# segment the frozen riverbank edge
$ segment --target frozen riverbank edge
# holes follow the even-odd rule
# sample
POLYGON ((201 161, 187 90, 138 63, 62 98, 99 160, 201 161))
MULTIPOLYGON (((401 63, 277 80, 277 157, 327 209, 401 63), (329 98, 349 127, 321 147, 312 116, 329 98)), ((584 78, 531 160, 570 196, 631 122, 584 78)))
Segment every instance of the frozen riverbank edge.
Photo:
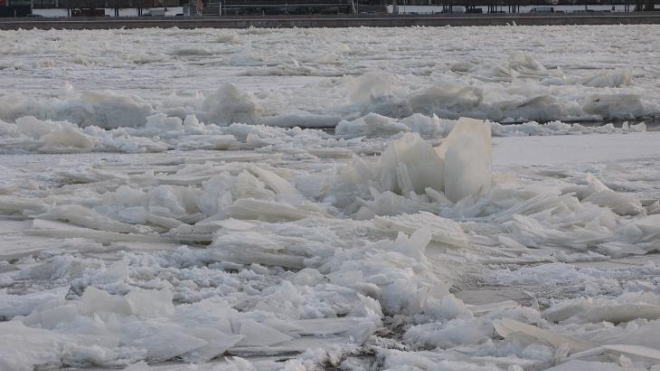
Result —
POLYGON ((186 29, 203 28, 226 28, 233 29, 256 28, 324 28, 347 27, 404 27, 421 26, 425 27, 464 26, 495 26, 518 25, 543 26, 554 25, 609 25, 632 24, 660 24, 660 13, 594 13, 589 13, 511 14, 437 15, 395 15, 359 16, 354 15, 336 16, 276 16, 260 17, 232 16, 192 18, 187 17, 137 18, 113 18, 45 19, 21 19, 15 18, 0 20, 0 30, 37 29, 69 29, 73 30, 88 29, 97 29, 174 28, 186 29))

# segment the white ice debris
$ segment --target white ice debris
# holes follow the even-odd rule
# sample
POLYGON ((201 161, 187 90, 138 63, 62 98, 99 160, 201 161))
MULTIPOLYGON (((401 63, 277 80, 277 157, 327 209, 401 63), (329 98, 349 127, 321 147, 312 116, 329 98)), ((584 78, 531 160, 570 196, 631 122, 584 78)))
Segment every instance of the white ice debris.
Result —
POLYGON ((456 202, 470 195, 477 196, 486 193, 490 190, 491 176, 491 138, 489 124, 482 121, 462 118, 439 147, 434 149, 417 134, 411 133, 391 143, 375 163, 360 158, 356 159, 341 172, 341 180, 345 182, 370 184, 380 192, 392 192, 406 196, 412 192, 422 195, 428 187, 438 192, 444 192, 450 200, 456 202))
POLYGON ((239 91, 235 85, 227 83, 222 86, 211 95, 205 98, 200 107, 201 110, 200 117, 206 122, 222 126, 227 126, 233 123, 240 123, 255 124, 260 123, 262 109, 259 105, 252 101, 248 95, 239 91))
POLYGON ((439 158, 443 160, 444 166, 443 178, 444 182, 443 190, 449 199, 456 202, 468 196, 476 196, 486 193, 490 190, 491 178, 491 158, 492 154, 491 131, 487 122, 462 118, 450 133, 435 151, 439 158))
MULTIPOLYGON (((660 350, 653 348, 635 345, 614 344, 612 345, 606 345, 575 354, 570 357, 570 359, 576 359, 590 357, 600 354, 605 353, 605 354, 612 353, 620 356, 619 359, 622 360, 624 356, 632 358, 642 359, 657 367, 658 362, 660 362, 660 350)), ((626 364, 623 360, 622 365, 629 366, 632 364, 626 364)))
POLYGON ((632 196, 612 191, 594 176, 591 174, 586 175, 589 188, 589 195, 583 200, 587 202, 591 202, 600 206, 610 208, 616 213, 620 215, 637 215, 643 211, 642 202, 632 196))
MULTIPOLYGON (((69 121, 55 121, 38 119, 33 116, 22 116, 14 123, 0 122, 0 153, 23 153, 28 152, 49 153, 112 152, 160 152, 172 149, 187 151, 202 150, 220 150, 266 148, 276 143, 275 138, 293 143, 297 126, 330 128, 336 125, 336 133, 345 139, 359 139, 363 137, 385 137, 402 133, 413 132, 424 136, 447 135, 458 121, 441 119, 434 115, 429 117, 417 113, 399 120, 371 113, 351 121, 343 120, 338 123, 336 118, 307 117, 293 120, 283 116, 271 116, 263 123, 279 127, 267 127, 255 125, 229 124, 230 120, 224 120, 221 127, 209 122, 200 122, 195 114, 187 115, 184 121, 178 117, 160 113, 145 116, 143 126, 136 128, 126 127, 106 129, 96 126, 81 127, 69 121)), ((560 135, 568 134, 623 133, 645 131, 647 126, 643 123, 632 125, 624 124, 620 129, 610 125, 591 127, 575 124, 568 124, 556 121, 543 124, 532 122, 521 124, 502 125, 496 122, 490 123, 493 136, 560 135)), ((317 144, 315 148, 311 147, 307 150, 313 154, 346 149, 347 143, 327 141, 323 133, 309 131, 306 142, 317 144)), ((245 119, 238 122, 259 122, 245 119)), ((205 113, 199 113, 201 117, 205 117, 205 113)))
POLYGON ((599 94, 588 96, 584 98, 584 113, 597 115, 605 119, 629 119, 641 114, 643 116, 645 111, 643 103, 639 95, 631 94, 599 94))
POLYGON ((472 112, 476 107, 480 105, 483 99, 483 93, 482 89, 468 86, 458 86, 450 85, 448 86, 433 86, 413 94, 409 98, 409 102, 413 113, 420 113, 428 115, 434 114, 442 117, 453 118, 455 119, 461 116, 472 112))
POLYGON ((469 242, 467 237, 459 223, 427 212, 423 211, 417 214, 406 214, 388 217, 375 217, 375 225, 382 228, 408 233, 412 233, 418 229, 420 225, 428 226, 432 235, 432 239, 437 242, 459 247, 467 247, 469 242))
POLYGON ((493 323, 495 330, 499 335, 505 338, 517 335, 525 335, 538 342, 547 343, 558 348, 564 348, 570 353, 576 353, 591 348, 590 344, 567 337, 561 334, 556 334, 549 331, 508 318, 502 318, 493 323))
POLYGON ((444 168, 443 164, 436 154, 431 146, 416 134, 407 134, 400 139, 390 143, 387 148, 375 163, 367 159, 355 158, 352 163, 343 170, 340 176, 343 182, 349 182, 358 184, 363 183, 369 184, 381 192, 388 191, 405 195, 411 192, 423 193, 426 188, 431 188, 439 191, 443 191, 443 174, 444 168))
POLYGON ((3 86, 0 97, 0 370, 123 369, 131 371, 340 370, 656 370, 660 361, 660 264, 660 202, 656 120, 660 110, 657 63, 658 25, 515 28, 526 37, 512 37, 512 27, 410 28, 190 30, 164 29, 72 31, 17 30, 0 33, 0 64, 3 86), (624 52, 628 58, 612 58, 612 50, 624 52))
POLYGON ((581 323, 598 323, 604 321, 616 324, 632 321, 641 318, 649 320, 655 320, 660 319, 660 299, 655 294, 649 293, 628 293, 610 300, 603 299, 581 298, 564 302, 549 308, 543 312, 544 318, 556 322, 581 323))
POLYGON ((597 87, 603 88, 604 87, 619 87, 633 84, 632 70, 629 68, 623 68, 610 71, 600 71, 582 80, 582 84, 586 86, 597 87))

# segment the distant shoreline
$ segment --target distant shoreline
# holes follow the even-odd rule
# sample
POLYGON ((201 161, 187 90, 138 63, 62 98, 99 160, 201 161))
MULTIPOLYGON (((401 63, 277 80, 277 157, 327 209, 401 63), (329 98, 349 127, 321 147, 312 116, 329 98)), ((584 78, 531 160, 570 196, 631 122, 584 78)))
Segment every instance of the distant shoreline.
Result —
POLYGON ((128 29, 143 28, 170 28, 177 27, 182 29, 203 28, 222 28, 237 29, 254 27, 259 28, 325 28, 348 27, 408 27, 412 26, 437 27, 528 25, 603 25, 626 24, 660 24, 660 12, 606 13, 595 12, 591 13, 562 13, 534 14, 526 13, 480 14, 394 15, 381 15, 359 16, 355 15, 333 16, 240 16, 204 17, 136 17, 114 18, 0 18, 0 30, 35 29, 111 29, 124 28, 128 29))

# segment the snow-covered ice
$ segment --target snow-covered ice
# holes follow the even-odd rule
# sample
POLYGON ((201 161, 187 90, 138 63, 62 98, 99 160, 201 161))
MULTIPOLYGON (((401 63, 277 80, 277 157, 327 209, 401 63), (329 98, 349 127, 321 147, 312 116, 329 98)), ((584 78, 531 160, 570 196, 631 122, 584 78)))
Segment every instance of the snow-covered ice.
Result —
POLYGON ((656 66, 659 26, 640 26, 336 29, 158 30, 58 31, 0 31, 0 332, 0 371, 125 369, 130 371, 227 370, 646 370, 660 368, 660 258, 660 135, 654 125, 660 115, 660 71, 656 66))

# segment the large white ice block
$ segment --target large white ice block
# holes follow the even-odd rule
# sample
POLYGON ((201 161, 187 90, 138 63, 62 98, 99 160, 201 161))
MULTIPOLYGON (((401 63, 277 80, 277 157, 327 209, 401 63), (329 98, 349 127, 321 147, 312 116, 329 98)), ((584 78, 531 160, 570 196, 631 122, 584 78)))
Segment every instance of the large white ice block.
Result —
POLYGON ((436 153, 440 159, 444 160, 444 190, 447 197, 455 203, 466 196, 482 194, 490 190, 491 180, 491 168, 492 146, 490 125, 483 121, 466 118, 461 118, 458 123, 443 142, 436 149, 436 153))
POLYGON ((401 138, 390 143, 377 162, 373 162, 357 159, 343 170, 341 175, 342 181, 354 183, 367 183, 374 187, 380 192, 385 192, 389 191, 397 194, 408 195, 411 191, 422 195, 428 187, 442 191, 442 179, 443 165, 434 152, 434 148, 416 133, 407 133, 401 138))

